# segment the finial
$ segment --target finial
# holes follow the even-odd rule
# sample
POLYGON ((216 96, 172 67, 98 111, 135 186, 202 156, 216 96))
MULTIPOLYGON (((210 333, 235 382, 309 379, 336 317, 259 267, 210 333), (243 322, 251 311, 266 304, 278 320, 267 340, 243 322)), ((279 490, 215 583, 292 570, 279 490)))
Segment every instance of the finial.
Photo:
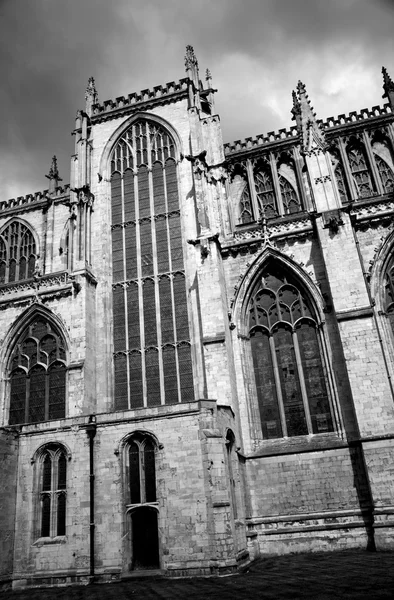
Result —
POLYGON ((186 48, 185 63, 186 71, 191 70, 194 68, 198 69, 198 61, 195 55, 193 46, 187 44, 186 48))
POLYGON ((85 94, 86 108, 86 112, 90 117, 92 113, 92 106, 98 103, 98 95, 96 87, 94 78, 91 76, 88 81, 88 83, 85 94))
POLYGON ((206 70, 206 74, 205 78, 207 82, 210 82, 212 80, 212 76, 211 72, 208 67, 206 70))
POLYGON ((51 166, 49 171, 49 175, 44 176, 50 180, 49 187, 49 193, 51 193, 55 192, 55 191, 58 186, 59 181, 63 181, 62 180, 59 175, 59 173, 57 165, 57 159, 55 155, 54 155, 52 159, 51 166))
POLYGON ((391 108, 394 112, 394 83, 388 73, 386 68, 382 66, 383 82, 383 87, 384 93, 382 97, 383 98, 387 98, 391 107, 391 108))
POLYGON ((292 91, 293 107, 291 111, 293 120, 296 121, 297 128, 301 138, 301 147, 303 152, 307 153, 311 151, 312 146, 324 151, 326 147, 324 128, 317 122, 316 115, 312 107, 307 93, 305 84, 299 80, 296 87, 297 92, 292 91))

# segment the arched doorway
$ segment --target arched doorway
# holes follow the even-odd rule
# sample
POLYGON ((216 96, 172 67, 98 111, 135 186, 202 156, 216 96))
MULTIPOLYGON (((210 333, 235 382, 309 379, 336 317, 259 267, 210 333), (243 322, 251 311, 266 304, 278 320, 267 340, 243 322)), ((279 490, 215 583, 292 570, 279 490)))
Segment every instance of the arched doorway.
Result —
POLYGON ((158 535, 158 514, 155 508, 148 506, 143 506, 132 511, 130 515, 131 523, 131 559, 130 570, 153 569, 157 569, 160 567, 159 558, 158 535))

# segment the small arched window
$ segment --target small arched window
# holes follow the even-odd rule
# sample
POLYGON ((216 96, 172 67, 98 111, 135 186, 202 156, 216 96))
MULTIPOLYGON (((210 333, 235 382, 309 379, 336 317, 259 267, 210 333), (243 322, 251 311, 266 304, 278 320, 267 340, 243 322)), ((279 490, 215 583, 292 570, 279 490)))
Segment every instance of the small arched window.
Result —
POLYGON ((284 214, 291 214, 299 212, 302 209, 301 202, 294 188, 290 182, 283 176, 279 174, 279 181, 280 189, 284 212, 284 214))
POLYGON ((239 209, 240 219, 240 223, 245 224, 249 224, 247 223, 253 222, 253 211, 251 198, 249 186, 246 182, 241 195, 239 209))
POLYGON ((375 190, 373 185, 369 166, 364 148, 361 144, 356 144, 349 146, 347 151, 350 168, 359 198, 364 198, 373 195, 375 190))
POLYGON ((66 535, 66 511, 67 489, 67 454, 64 448, 60 445, 54 444, 49 444, 39 456, 38 467, 39 482, 38 485, 38 510, 37 537, 46 538, 52 538, 66 535))
POLYGON ((32 232, 28 226, 18 221, 12 221, 0 234, 0 283, 11 283, 17 281, 28 279, 33 277, 37 256, 37 252, 35 240, 32 232))
POLYGON ((255 176, 255 183, 256 191, 259 207, 260 215, 269 218, 278 216, 278 210, 273 181, 269 168, 267 167, 261 169, 255 176))
POLYGON ((334 431, 316 321, 308 301, 295 279, 275 264, 275 269, 269 266, 265 268, 251 297, 249 308, 249 328, 259 411, 263 435, 265 439, 287 437, 334 431))
POLYGON ((65 416, 66 370, 66 355, 65 346, 58 332, 46 321, 42 317, 38 317, 30 324, 22 335, 12 354, 10 364, 10 406, 9 425, 30 423, 62 418, 65 416))
POLYGON ((155 462, 156 446, 151 438, 141 433, 136 433, 128 441, 125 447, 126 485, 126 504, 143 504, 156 502, 156 471, 155 462))
POLYGON ((394 191, 394 174, 392 170, 385 160, 379 156, 375 154, 375 160, 383 187, 384 193, 388 193, 394 191))

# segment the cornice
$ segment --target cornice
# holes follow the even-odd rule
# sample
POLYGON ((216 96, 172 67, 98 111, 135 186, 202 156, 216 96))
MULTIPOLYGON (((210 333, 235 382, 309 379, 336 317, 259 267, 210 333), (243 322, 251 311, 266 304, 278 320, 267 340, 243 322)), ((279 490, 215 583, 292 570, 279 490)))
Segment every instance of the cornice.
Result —
POLYGON ((6 200, 0 202, 0 218, 4 216, 11 216, 15 214, 23 213, 34 210, 45 209, 52 203, 57 204, 68 202, 70 197, 70 185, 66 184, 65 186, 57 188, 55 195, 49 195, 49 190, 46 190, 23 196, 6 200))

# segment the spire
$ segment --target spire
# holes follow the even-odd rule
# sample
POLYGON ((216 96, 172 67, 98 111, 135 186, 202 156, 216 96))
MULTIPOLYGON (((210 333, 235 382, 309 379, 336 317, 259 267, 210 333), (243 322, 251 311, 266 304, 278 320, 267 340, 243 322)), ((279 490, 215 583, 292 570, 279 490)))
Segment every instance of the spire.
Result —
POLYGON ((292 91, 293 103, 293 107, 291 111, 301 138, 301 148, 303 152, 310 152, 313 146, 325 151, 326 145, 324 130, 318 122, 316 118, 316 114, 311 106, 309 98, 307 94, 305 85, 300 80, 297 85, 297 92, 292 91))
POLYGON ((92 113, 92 106, 97 103, 98 103, 98 95, 95 84, 95 81, 93 77, 90 77, 88 81, 88 85, 87 86, 85 95, 86 105, 86 112, 90 117, 92 113))
POLYGON ((56 189, 58 186, 59 181, 63 180, 60 178, 58 169, 57 164, 57 159, 55 155, 54 155, 52 159, 51 168, 50 166, 49 174, 45 177, 49 179, 49 193, 54 193, 56 189))
POLYGON ((383 82, 383 87, 384 93, 382 97, 383 98, 387 98, 392 110, 394 111, 394 83, 388 73, 386 68, 382 66, 383 82))

